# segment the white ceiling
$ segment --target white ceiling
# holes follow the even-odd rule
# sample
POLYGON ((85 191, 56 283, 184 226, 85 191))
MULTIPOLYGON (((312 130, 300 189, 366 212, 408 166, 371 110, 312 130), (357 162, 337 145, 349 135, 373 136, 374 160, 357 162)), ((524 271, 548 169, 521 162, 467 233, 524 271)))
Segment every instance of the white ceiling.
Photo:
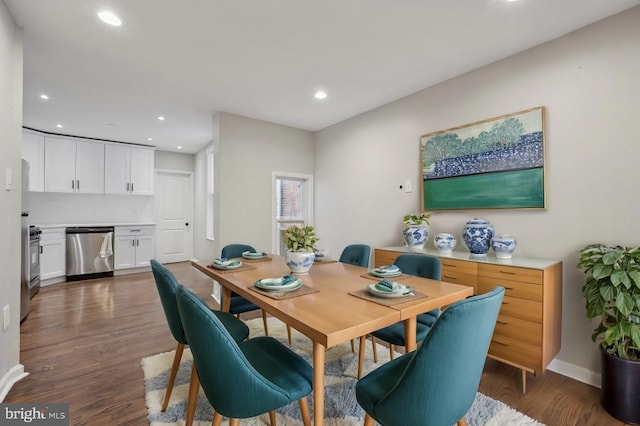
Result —
POLYGON ((44 131, 127 142, 151 144, 165 150, 195 153, 212 140, 211 117, 217 110, 315 131, 562 35, 639 4, 637 0, 400 0, 3 0, 12 16, 24 31, 24 126, 44 131), (122 27, 109 27, 96 18, 97 11, 111 9, 123 19, 122 27), (323 87, 330 96, 323 101, 314 100, 313 93, 323 87), (39 98, 41 92, 51 96, 47 102, 39 98), (167 117, 163 123, 157 120, 158 114, 167 117))

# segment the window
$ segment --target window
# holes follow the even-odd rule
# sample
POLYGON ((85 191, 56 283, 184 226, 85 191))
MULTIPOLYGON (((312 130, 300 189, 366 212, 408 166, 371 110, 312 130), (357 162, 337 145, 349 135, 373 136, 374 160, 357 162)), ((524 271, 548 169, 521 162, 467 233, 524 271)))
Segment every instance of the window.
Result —
POLYGON ((291 225, 297 225, 301 226, 312 225, 313 199, 313 183, 311 175, 305 175, 285 173, 273 173, 273 201, 274 207, 273 236, 273 252, 279 254, 284 254, 286 250, 282 237, 283 232, 291 225))
POLYGON ((213 147, 209 147, 206 152, 207 161, 206 180, 206 238, 212 240, 214 239, 214 208, 215 204, 214 191, 214 151, 213 147))

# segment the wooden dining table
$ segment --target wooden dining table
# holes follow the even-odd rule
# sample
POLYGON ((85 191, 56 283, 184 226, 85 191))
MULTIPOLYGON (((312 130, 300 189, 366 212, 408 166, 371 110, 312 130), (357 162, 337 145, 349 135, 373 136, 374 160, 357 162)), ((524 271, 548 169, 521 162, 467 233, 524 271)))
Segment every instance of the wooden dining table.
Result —
POLYGON ((263 259, 243 259, 243 267, 233 270, 221 270, 210 267, 211 261, 191 261, 194 267, 219 283, 222 288, 222 311, 228 311, 232 292, 236 293, 252 302, 271 315, 277 318, 309 338, 313 343, 313 378, 314 426, 323 425, 324 409, 325 352, 328 348, 350 341, 397 322, 404 321, 408 352, 416 349, 416 315, 447 305, 472 295, 473 287, 405 275, 397 278, 398 282, 413 287, 415 296, 396 300, 368 297, 364 289, 369 284, 374 284, 381 279, 371 276, 366 268, 338 262, 316 262, 307 273, 295 276, 302 280, 303 287, 285 298, 277 299, 256 291, 255 282, 262 279, 281 277, 290 273, 283 256, 269 255, 263 259))

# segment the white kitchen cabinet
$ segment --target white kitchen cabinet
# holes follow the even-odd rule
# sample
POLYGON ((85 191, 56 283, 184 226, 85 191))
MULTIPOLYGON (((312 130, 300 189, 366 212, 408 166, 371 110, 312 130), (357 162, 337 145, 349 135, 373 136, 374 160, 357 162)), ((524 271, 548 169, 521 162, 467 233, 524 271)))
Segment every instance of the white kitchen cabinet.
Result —
POLYGON ((114 233, 114 255, 115 261, 114 270, 145 267, 150 266, 150 260, 155 257, 155 226, 148 225, 142 226, 116 226, 114 233))
POLYGON ((29 162, 30 166, 29 175, 29 191, 34 192, 40 192, 44 191, 44 155, 45 151, 44 146, 45 140, 43 135, 38 134, 27 131, 23 131, 22 158, 29 162))
POLYGON ((137 147, 120 144, 107 144, 105 147, 105 192, 108 194, 122 194, 153 195, 154 187, 154 150, 151 148, 137 147))
POLYGON ((44 188, 47 192, 104 193, 104 143, 90 141, 86 141, 46 136, 45 141, 45 171, 44 188))
POLYGON ((61 227, 57 228, 43 228, 42 231, 40 244, 41 248, 40 259, 40 273, 41 281, 59 277, 64 277, 66 273, 66 228, 61 227))

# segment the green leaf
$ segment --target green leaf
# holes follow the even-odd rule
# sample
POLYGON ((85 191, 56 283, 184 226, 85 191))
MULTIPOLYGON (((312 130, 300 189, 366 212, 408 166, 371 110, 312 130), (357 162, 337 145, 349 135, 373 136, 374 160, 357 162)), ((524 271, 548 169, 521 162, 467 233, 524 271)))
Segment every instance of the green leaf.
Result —
POLYGON ((619 292, 616 298, 616 307, 621 313, 623 316, 628 317, 632 313, 635 306, 635 302, 632 296, 628 293, 624 292, 619 292))
POLYGON ((613 269, 613 267, 608 265, 605 265, 601 263, 596 263, 598 264, 594 264, 591 272, 594 278, 597 279, 601 279, 607 277, 612 273, 613 269))

